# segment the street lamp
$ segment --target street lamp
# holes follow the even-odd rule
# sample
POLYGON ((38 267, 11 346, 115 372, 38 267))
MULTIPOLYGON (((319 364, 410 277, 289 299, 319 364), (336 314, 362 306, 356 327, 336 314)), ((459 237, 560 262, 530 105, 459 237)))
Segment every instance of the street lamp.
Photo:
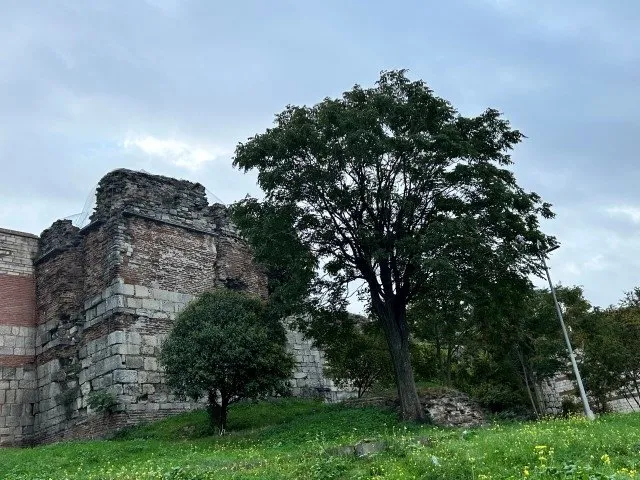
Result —
POLYGON ((537 243, 538 250, 538 254, 541 260, 546 273, 547 278, 554 302, 558 318, 561 325, 567 348, 572 365, 573 371, 577 382, 580 395, 583 405, 585 415, 589 420, 593 420, 596 418, 589 405, 588 401, 571 344, 567 329, 564 322, 561 309, 557 299, 556 292, 551 279, 548 267, 545 260, 545 255, 559 248, 559 244, 544 251, 542 250, 540 240, 537 243))

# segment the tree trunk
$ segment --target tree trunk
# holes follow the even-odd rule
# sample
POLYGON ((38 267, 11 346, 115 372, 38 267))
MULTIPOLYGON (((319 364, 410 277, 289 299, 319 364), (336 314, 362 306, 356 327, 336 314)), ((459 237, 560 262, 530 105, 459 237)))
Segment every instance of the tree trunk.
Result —
POLYGON ((453 347, 451 343, 449 343, 447 347, 447 351, 446 374, 446 385, 451 386, 452 384, 452 363, 453 351, 453 347))
POLYGON ((208 394, 208 405, 207 409, 209 416, 210 425, 213 430, 218 430, 221 436, 225 432, 227 420, 228 400, 223 394, 220 404, 218 401, 218 394, 214 391, 210 391, 208 394))
POLYGON ((395 378, 401 410, 400 415, 402 420, 422 422, 428 421, 419 399, 416 387, 410 358, 408 326, 406 320, 406 313, 405 306, 401 304, 396 306, 383 304, 380 300, 374 298, 374 305, 383 328, 393 363, 395 378))
POLYGON ((219 427, 220 425, 220 435, 224 434, 226 430, 229 399, 223 394, 221 401, 219 427))
POLYGON ((220 420, 220 406, 218 403, 218 396, 216 391, 208 391, 208 403, 207 410, 209 418, 210 427, 214 431, 219 428, 220 420))

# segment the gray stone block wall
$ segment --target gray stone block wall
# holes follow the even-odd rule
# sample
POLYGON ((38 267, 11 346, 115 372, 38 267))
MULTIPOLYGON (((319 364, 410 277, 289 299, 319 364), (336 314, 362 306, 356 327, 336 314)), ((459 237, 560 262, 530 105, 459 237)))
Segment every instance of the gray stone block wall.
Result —
POLYGON ((33 264, 32 259, 34 258, 38 248, 38 237, 34 235, 0 228, 0 272, 9 275, 33 275, 33 264))
MULTIPOLYGON (((172 395, 166 386, 158 357, 160 347, 177 315, 194 296, 187 294, 138 285, 131 285, 119 280, 106 288, 104 292, 84 302, 84 337, 70 366, 66 365, 57 358, 38 366, 39 404, 36 416, 36 428, 41 438, 63 437, 77 425, 103 415, 91 410, 87 401, 92 392, 105 391, 115 395, 117 402, 116 411, 127 416, 142 414, 153 418, 201 407, 202 404, 181 400, 172 395), (95 338, 86 338, 92 330, 101 329, 107 325, 117 325, 112 330, 105 330, 95 338)), ((294 395, 320 397, 330 401, 342 399, 350 394, 337 388, 323 374, 324 361, 321 353, 298 332, 289 329, 287 336, 290 350, 293 354, 297 365, 290 384, 294 395)), ((39 351, 41 355, 59 344, 53 341, 39 351)), ((43 323, 38 330, 39 339, 45 334, 49 326, 43 323)))
POLYGON ((25 356, 29 356, 33 357, 35 354, 35 327, 4 325, 0 325, 0 355, 25 356))
MULTIPOLYGON (((568 401, 581 406, 581 400, 577 394, 577 385, 565 374, 559 374, 541 383, 538 390, 544 406, 546 414, 556 415, 562 413, 562 405, 563 401, 568 401)), ((628 391, 624 390, 617 392, 612 392, 607 403, 607 410, 615 412, 623 413, 640 411, 640 397, 636 396, 632 394, 633 390, 628 391)), ((591 407, 593 410, 594 406, 592 403, 591 407)))
POLYGON ((355 393, 351 390, 337 388, 333 382, 324 375, 325 360, 321 351, 314 347, 311 340, 305 338, 302 333, 289 328, 287 332, 287 337, 288 349, 293 355, 296 363, 291 382, 292 392, 294 396, 309 397, 318 397, 333 402, 353 397, 355 393))
POLYGON ((0 367, 0 445, 18 445, 29 441, 33 435, 34 427, 34 412, 37 401, 35 368, 30 365, 13 367, 0 367))

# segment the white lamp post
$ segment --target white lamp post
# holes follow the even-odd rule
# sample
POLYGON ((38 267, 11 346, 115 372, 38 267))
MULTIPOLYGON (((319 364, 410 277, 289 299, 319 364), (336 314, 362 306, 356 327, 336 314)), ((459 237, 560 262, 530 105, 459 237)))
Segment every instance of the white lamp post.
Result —
POLYGON ((545 255, 560 247, 558 246, 553 247, 545 251, 542 251, 540 241, 537 242, 539 256, 541 260, 546 273, 547 278, 554 302, 558 318, 560 322, 575 377, 577 382, 580 395, 583 405, 585 415, 589 420, 593 420, 596 418, 589 405, 581 377, 579 371, 566 326, 564 322, 561 309, 557 299, 556 292, 551 279, 548 267, 545 260, 545 255))

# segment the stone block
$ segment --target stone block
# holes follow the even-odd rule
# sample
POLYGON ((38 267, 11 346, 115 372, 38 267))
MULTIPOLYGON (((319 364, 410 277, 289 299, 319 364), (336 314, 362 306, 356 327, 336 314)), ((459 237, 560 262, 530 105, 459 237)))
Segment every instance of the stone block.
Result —
POLYGON ((141 348, 141 354, 144 355, 153 355, 155 351, 155 347, 147 345, 142 345, 141 348))
POLYGON ((125 297, 122 295, 113 295, 106 300, 106 310, 111 310, 119 308, 123 308, 125 305, 125 297))
POLYGON ((84 396, 88 395, 91 391, 91 386, 90 382, 85 382, 80 385, 80 390, 83 396, 84 396))
POLYGON ((123 394, 123 385, 121 384, 113 384, 107 388, 107 391, 117 396, 119 396, 123 394))
POLYGON ((142 308, 148 310, 152 311, 156 311, 161 309, 161 302, 158 300, 153 299, 149 298, 143 298, 142 301, 142 308))
POLYGON ((124 362, 126 366, 126 368, 131 369, 138 369, 142 368, 145 364, 147 359, 143 359, 143 357, 139 356, 132 355, 128 355, 124 357, 124 362))
POLYGON ((107 341, 105 342, 109 345, 121 344, 125 343, 127 339, 126 336, 125 332, 121 331, 111 332, 107 337, 107 341))
POLYGON ((123 366, 123 357, 120 355, 112 355, 104 359, 101 370, 98 374, 99 375, 110 372, 117 369, 121 369, 123 366))
POLYGON ((143 384, 142 386, 142 390, 143 394, 151 395, 155 393, 156 389, 154 385, 150 384, 143 384))
POLYGON ((101 295, 102 300, 105 300, 114 294, 114 288, 116 288, 117 284, 115 285, 111 285, 104 289, 101 295))
POLYGON ((119 383, 137 383, 137 370, 115 370, 113 373, 114 382, 119 383))
POLYGON ((141 298, 149 298, 150 294, 149 290, 147 287, 139 285, 134 285, 135 291, 135 296, 141 298))
POLYGON ((143 299, 132 297, 128 297, 126 300, 126 306, 129 308, 139 309, 142 308, 142 301, 143 299))
POLYGON ((126 339, 127 343, 135 345, 140 345, 143 343, 142 340, 142 336, 137 332, 127 332, 126 339))
POLYGON ((123 385, 123 394, 129 396, 136 397, 140 395, 142 390, 140 385, 136 383, 131 383, 129 384, 123 385))
POLYGON ((150 357, 145 357, 144 360, 144 369, 148 371, 157 371, 158 369, 158 362, 156 358, 150 357))

